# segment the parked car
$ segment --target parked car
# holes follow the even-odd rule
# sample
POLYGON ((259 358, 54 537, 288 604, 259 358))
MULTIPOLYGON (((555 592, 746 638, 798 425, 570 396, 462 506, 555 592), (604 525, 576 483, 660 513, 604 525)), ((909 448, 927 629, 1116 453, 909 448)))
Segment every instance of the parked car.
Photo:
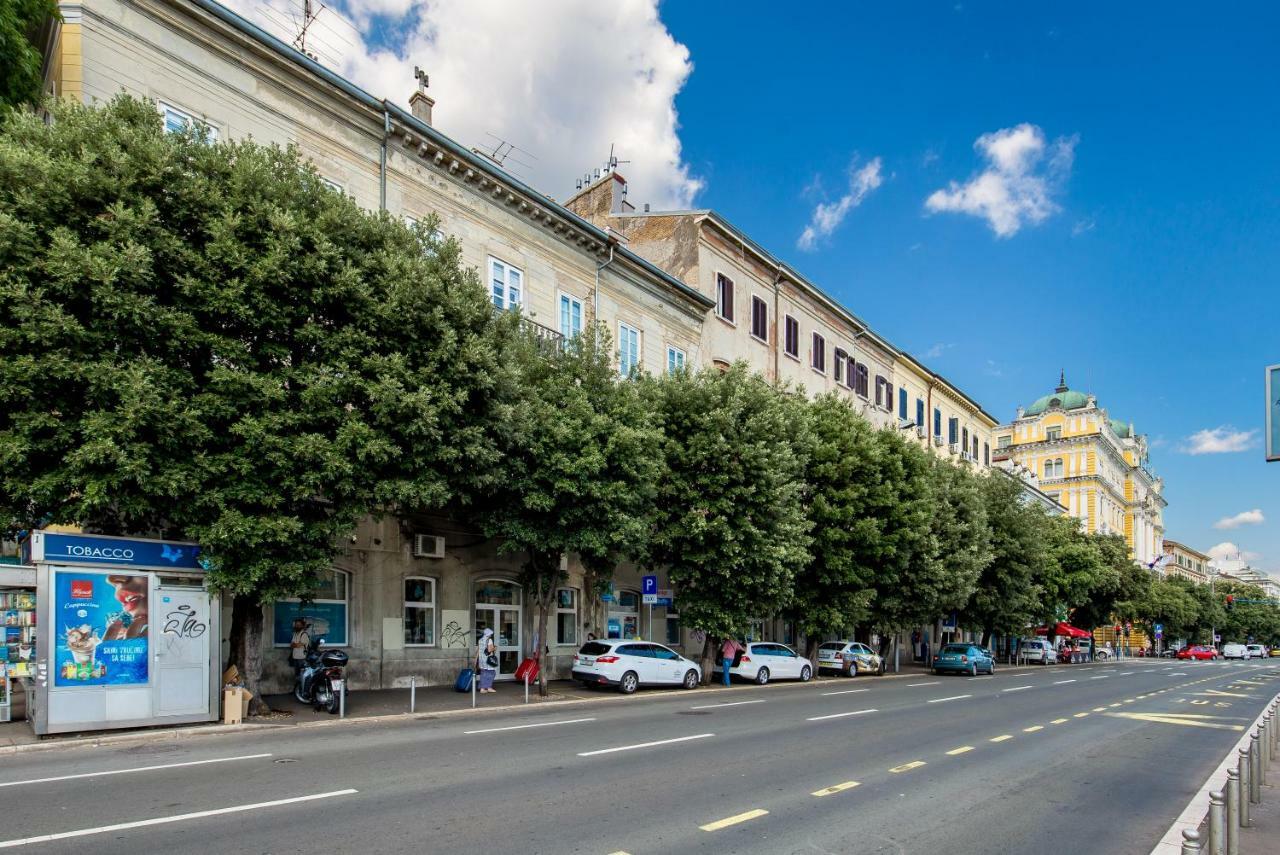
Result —
POLYGON ((602 685, 616 685, 622 693, 631 694, 641 686, 658 685, 681 685, 687 689, 695 689, 701 681, 701 666, 666 647, 657 643, 620 639, 589 641, 575 654, 572 669, 572 678, 581 682, 589 688, 602 685))
POLYGON ((1218 656, 1217 652, 1214 648, 1202 645, 1189 645, 1178 651, 1176 658, 1180 660, 1216 660, 1218 656))
POLYGON ((974 677, 980 672, 994 675, 995 663, 989 652, 975 645, 954 643, 943 646, 933 661, 933 674, 940 674, 945 672, 967 673, 974 677))
POLYGON ((1244 644, 1234 643, 1228 643, 1223 646, 1222 651, 1222 657, 1225 659, 1237 659, 1246 660, 1250 658, 1250 651, 1244 644))
POLYGON ((1270 657, 1280 657, 1280 644, 1273 644, 1269 652, 1270 657))
MULTIPOLYGON (((753 681, 761 686, 773 679, 797 679, 803 682, 809 681, 812 676, 812 668, 808 660, 798 654, 791 648, 783 644, 770 642, 748 643, 736 665, 730 666, 730 676, 753 681)), ((717 667, 717 673, 722 673, 722 669, 717 667)))
POLYGON ((1268 658, 1269 654, 1268 650, 1264 645, 1258 644, 1247 644, 1246 648, 1250 658, 1268 658))
POLYGON ((1180 648, 1175 648, 1171 647, 1161 651, 1159 655, 1160 658, 1176 658, 1180 648))
POLYGON ((886 667, 885 661, 868 646, 859 642, 844 640, 842 641, 826 642, 820 645, 818 651, 818 664, 819 672, 833 672, 853 677, 863 674, 871 674, 884 675, 886 667))
POLYGON ((1018 646, 1018 655, 1027 662, 1037 662, 1042 665, 1056 664, 1058 660, 1057 651, 1047 640, 1040 638, 1029 638, 1020 640, 1018 646))

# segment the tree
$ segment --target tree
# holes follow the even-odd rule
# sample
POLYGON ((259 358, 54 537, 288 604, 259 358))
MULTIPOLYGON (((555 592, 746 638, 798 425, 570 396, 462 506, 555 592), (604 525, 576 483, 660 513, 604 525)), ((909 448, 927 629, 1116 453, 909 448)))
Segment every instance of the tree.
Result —
POLYGON ((693 374, 677 373, 645 384, 664 429, 663 454, 666 466, 655 504, 650 562, 667 567, 683 624, 705 633, 702 676, 709 681, 713 646, 717 639, 743 633, 750 621, 779 613, 790 601, 794 576, 808 558, 809 524, 803 509, 803 413, 793 396, 781 394, 741 363, 724 372, 706 370, 693 374))
POLYGON ((0 328, 0 511, 12 528, 67 522, 110 533, 160 533, 200 542, 212 584, 233 597, 232 658, 259 699, 264 604, 285 596, 306 595, 361 515, 403 503, 441 505, 471 482, 473 466, 492 459, 470 421, 483 417, 502 367, 493 344, 495 320, 478 279, 458 269, 456 247, 430 245, 388 215, 372 216, 327 187, 295 151, 245 142, 210 144, 200 129, 166 135, 153 104, 121 96, 104 109, 55 104, 52 124, 12 111, 0 130, 0 311, 19 322, 0 328))
MULTIPOLYGON (((578 336, 560 349, 546 349, 530 336, 510 355, 520 363, 521 386, 509 403, 501 426, 499 483, 478 514, 486 534, 498 540, 500 550, 520 552, 525 556, 523 583, 538 614, 538 656, 548 642, 548 615, 564 577, 560 556, 576 553, 595 571, 645 551, 652 505, 662 471, 661 431, 637 383, 619 381, 606 334, 578 336)), ((547 694, 547 670, 540 670, 540 693, 547 694)))
POLYGON ((959 614, 961 625, 982 627, 984 633, 983 644, 989 644, 991 633, 1020 634, 1043 613, 1044 590, 1041 584, 1050 560, 1046 539, 1049 527, 1047 515, 1040 506, 1021 501, 1021 486, 1014 480, 994 472, 980 481, 980 490, 985 508, 990 540, 991 560, 981 572, 972 595, 959 614))
POLYGON ((35 42, 37 34, 46 21, 60 18, 55 0, 1 0, 0 5, 0 68, 0 108, 35 104, 41 96, 43 57, 35 42))
MULTIPOLYGON (((1095 552, 1098 558, 1098 570, 1091 583, 1071 605, 1073 609, 1071 615, 1074 625, 1089 629, 1108 624, 1118 618, 1123 620, 1126 615, 1119 612, 1121 605, 1139 601, 1144 597, 1150 581, 1150 573, 1131 558, 1127 544, 1122 536, 1114 534, 1086 534, 1087 543, 1095 552)), ((1126 605, 1125 612, 1132 617, 1132 609, 1126 605)))
POLYGON ((1082 527, 1079 519, 1067 516, 1049 518, 1047 543, 1050 561, 1045 565, 1040 584, 1045 592, 1041 611, 1037 619, 1046 623, 1067 619, 1073 608, 1087 600, 1090 591, 1100 584, 1109 571, 1104 565, 1103 557, 1092 538, 1082 527))
POLYGON ((1200 612, 1198 601, 1194 593, 1195 583, 1182 577, 1168 576, 1153 580, 1144 598, 1137 603, 1135 610, 1137 619, 1154 638, 1154 624, 1162 624, 1163 638, 1168 641, 1193 637, 1196 631, 1200 612))

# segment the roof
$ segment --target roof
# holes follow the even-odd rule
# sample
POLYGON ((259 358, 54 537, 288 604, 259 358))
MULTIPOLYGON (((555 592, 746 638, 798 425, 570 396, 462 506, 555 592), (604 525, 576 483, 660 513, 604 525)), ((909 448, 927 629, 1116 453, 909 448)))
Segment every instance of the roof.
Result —
POLYGON ((606 244, 612 244, 616 255, 706 308, 714 307, 715 301, 618 243, 614 237, 511 175, 487 159, 476 154, 403 108, 385 99, 379 99, 248 21, 214 0, 189 0, 196 6, 273 51, 283 59, 300 67, 329 83, 368 107, 392 117, 398 122, 412 128, 415 133, 427 138, 472 169, 498 180, 550 210, 559 218, 606 244))
POLYGON ((1028 416, 1038 415, 1051 408, 1069 410, 1082 408, 1088 406, 1088 396, 1081 392, 1068 389, 1043 396, 1024 409, 1024 413, 1028 416))

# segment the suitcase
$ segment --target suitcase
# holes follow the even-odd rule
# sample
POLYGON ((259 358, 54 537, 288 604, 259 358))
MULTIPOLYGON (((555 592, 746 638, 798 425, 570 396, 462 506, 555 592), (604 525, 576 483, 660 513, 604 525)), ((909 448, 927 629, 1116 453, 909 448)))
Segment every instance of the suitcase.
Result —
POLYGON ((462 693, 470 692, 475 676, 474 670, 469 667, 464 667, 460 672, 455 683, 455 691, 462 693))
POLYGON ((515 672, 515 679, 519 682, 524 682, 527 674, 527 680, 530 684, 537 683, 540 671, 540 666, 538 660, 530 657, 523 660, 515 672))

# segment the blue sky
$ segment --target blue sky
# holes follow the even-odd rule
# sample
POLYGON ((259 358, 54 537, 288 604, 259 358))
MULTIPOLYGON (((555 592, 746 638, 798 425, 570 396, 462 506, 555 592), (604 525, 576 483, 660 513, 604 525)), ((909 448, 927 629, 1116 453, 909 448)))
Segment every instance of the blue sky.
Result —
POLYGON ((1263 365, 1280 361, 1274 313, 1280 303, 1280 107, 1273 90, 1280 77, 1276 10, 1263 4, 1220 9, 1184 3, 1136 8, 1031 5, 824 4, 823 10, 778 16, 774 5, 738 5, 733 13, 699 4, 669 2, 660 11, 673 36, 689 48, 694 69, 676 100, 684 159, 705 185, 694 203, 716 209, 837 296, 901 347, 923 357, 1002 419, 1053 387, 1062 367, 1071 386, 1094 392, 1113 415, 1132 422, 1153 441, 1152 464, 1166 481, 1168 536, 1205 550, 1226 540, 1258 555, 1254 566, 1280 571, 1280 465, 1262 462, 1263 365), (927 211, 924 200, 953 181, 963 184, 989 164, 973 147, 978 137, 1027 123, 1041 128, 1047 149, 1058 139, 1072 154, 1069 170, 1040 164, 1053 212, 1001 238, 980 215, 927 211), (796 244, 816 205, 849 193, 849 172, 881 157, 881 183, 809 252, 796 244), (1185 454, 1191 435, 1223 427, 1256 434, 1244 452, 1185 454), (1213 523, 1256 508, 1267 522, 1216 530, 1213 523))

